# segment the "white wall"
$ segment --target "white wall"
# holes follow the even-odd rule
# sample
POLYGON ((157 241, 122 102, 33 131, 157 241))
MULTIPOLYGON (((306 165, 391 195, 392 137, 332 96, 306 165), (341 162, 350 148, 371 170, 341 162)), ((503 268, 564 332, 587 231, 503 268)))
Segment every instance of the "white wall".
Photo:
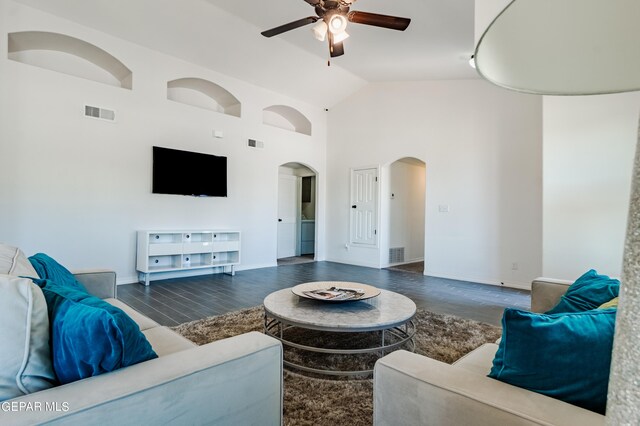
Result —
POLYGON ((488 27, 499 14, 510 4, 512 0, 475 0, 474 19, 474 46, 477 46, 480 39, 488 27))
POLYGON ((569 279, 575 279, 591 267, 605 274, 616 276, 621 275, 622 257, 629 202, 632 167, 638 128, 638 115, 640 111, 640 92, 625 94, 570 97, 544 97, 543 104, 544 168, 544 185, 543 272, 545 276, 569 279))
POLYGON ((381 266, 389 266, 389 248, 404 247, 406 263, 424 260, 425 194, 426 170, 424 165, 414 164, 402 161, 396 161, 382 169, 381 202, 381 226, 380 230, 381 248, 381 266))
POLYGON ((323 233, 325 194, 326 113, 322 110, 235 79, 6 0, 0 0, 0 27, 4 41, 0 48, 0 241, 20 246, 28 255, 40 251, 48 253, 70 268, 106 267, 116 269, 120 282, 135 281, 135 231, 142 229, 236 228, 243 232, 241 269, 275 265, 278 165, 295 161, 306 164, 318 172, 318 250, 320 259, 324 250, 323 233), (133 90, 127 90, 8 60, 6 33, 23 30, 38 30, 64 33, 99 46, 119 59, 133 71, 133 90), (228 198, 199 198, 151 194, 151 149, 155 145, 228 156, 228 198), (181 77, 197 77, 207 79, 227 89, 242 102, 242 119, 166 100, 166 82, 181 77), (313 122, 313 133, 311 137, 262 124, 262 109, 273 104, 293 106, 313 122), (84 118, 82 114, 84 103, 116 110, 117 123, 84 118), (265 149, 252 149, 245 146, 248 138, 264 141, 265 149), (224 131, 224 139, 212 138, 213 129, 224 131))
POLYGON ((500 89, 480 80, 372 84, 330 110, 327 153, 328 177, 327 190, 331 195, 327 209, 326 243, 328 260, 379 267, 380 248, 345 247, 349 234, 349 168, 354 167, 388 164, 403 157, 413 157, 426 162, 426 213, 425 242, 426 274, 488 283, 527 287, 532 279, 541 273, 542 197, 542 103, 540 97, 519 94, 500 89), (449 205, 450 213, 438 213, 438 205, 449 205), (518 263, 518 270, 512 270, 512 263, 518 263))

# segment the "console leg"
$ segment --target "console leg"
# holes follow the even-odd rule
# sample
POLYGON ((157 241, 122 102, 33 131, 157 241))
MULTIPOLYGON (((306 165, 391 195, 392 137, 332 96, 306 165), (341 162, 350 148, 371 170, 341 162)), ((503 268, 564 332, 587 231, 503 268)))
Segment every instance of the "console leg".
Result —
POLYGON ((234 276, 235 274, 234 265, 230 265, 230 270, 228 273, 226 270, 226 266, 223 266, 223 273, 227 274, 228 275, 234 276))
POLYGON ((149 286, 150 284, 150 274, 148 273, 139 273, 139 283, 146 285, 144 286, 149 286))

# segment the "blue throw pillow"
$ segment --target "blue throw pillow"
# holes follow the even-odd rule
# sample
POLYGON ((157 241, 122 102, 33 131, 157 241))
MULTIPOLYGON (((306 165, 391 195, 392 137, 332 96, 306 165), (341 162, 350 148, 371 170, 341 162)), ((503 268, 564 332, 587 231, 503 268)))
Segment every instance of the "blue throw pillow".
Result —
POLYGON ((594 309, 616 297, 618 297, 620 284, 619 280, 610 278, 605 275, 599 275, 595 270, 591 269, 580 277, 570 286, 557 305, 545 313, 550 314, 569 312, 579 312, 594 309))
POLYGON ((112 371, 157 357, 150 344, 132 319, 120 309, 83 291, 58 285, 50 280, 33 280, 42 288, 47 304, 51 328, 51 341, 54 371, 60 383, 63 384, 112 371))
POLYGON ((47 279, 52 281, 61 286, 68 287, 88 293, 83 285, 79 282, 71 272, 52 258, 43 253, 38 253, 28 258, 29 260, 41 279, 47 279))
POLYGON ((617 309, 599 309, 575 313, 546 315, 528 312, 515 309, 506 309, 502 319, 503 330, 502 339, 495 356, 489 377, 561 400, 600 413, 604 414, 606 406, 608 384, 616 315, 617 309))

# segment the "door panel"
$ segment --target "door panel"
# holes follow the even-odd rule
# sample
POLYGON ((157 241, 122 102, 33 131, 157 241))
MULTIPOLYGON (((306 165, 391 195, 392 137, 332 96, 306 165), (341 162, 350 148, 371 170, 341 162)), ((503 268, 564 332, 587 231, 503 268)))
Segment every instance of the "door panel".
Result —
POLYGON ((377 168, 369 168, 367 169, 356 169, 352 170, 351 201, 351 244, 377 245, 377 196, 378 191, 377 178, 377 168))
POLYGON ((296 230, 297 218, 297 187, 298 179, 296 176, 284 175, 280 175, 278 189, 278 215, 277 258, 291 257, 296 255, 296 250, 297 234, 296 230))

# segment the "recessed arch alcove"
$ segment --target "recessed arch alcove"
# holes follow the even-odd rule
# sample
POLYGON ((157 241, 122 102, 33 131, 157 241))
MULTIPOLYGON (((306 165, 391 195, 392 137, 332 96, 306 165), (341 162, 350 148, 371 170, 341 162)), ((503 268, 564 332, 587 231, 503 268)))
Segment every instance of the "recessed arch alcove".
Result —
POLYGON ((208 80, 197 78, 181 78, 167 82, 167 99, 193 106, 207 109, 237 117, 241 117, 241 103, 236 97, 227 90, 221 86, 208 80))
POLYGON ((293 131, 310 136, 312 127, 310 120, 300 112, 294 108, 284 105, 273 105, 263 109, 263 123, 272 126, 293 131))
POLYGON ((8 59, 27 64, 114 86, 128 89, 132 89, 132 71, 119 60, 104 50, 83 40, 60 33, 37 31, 22 31, 8 34, 8 59))

